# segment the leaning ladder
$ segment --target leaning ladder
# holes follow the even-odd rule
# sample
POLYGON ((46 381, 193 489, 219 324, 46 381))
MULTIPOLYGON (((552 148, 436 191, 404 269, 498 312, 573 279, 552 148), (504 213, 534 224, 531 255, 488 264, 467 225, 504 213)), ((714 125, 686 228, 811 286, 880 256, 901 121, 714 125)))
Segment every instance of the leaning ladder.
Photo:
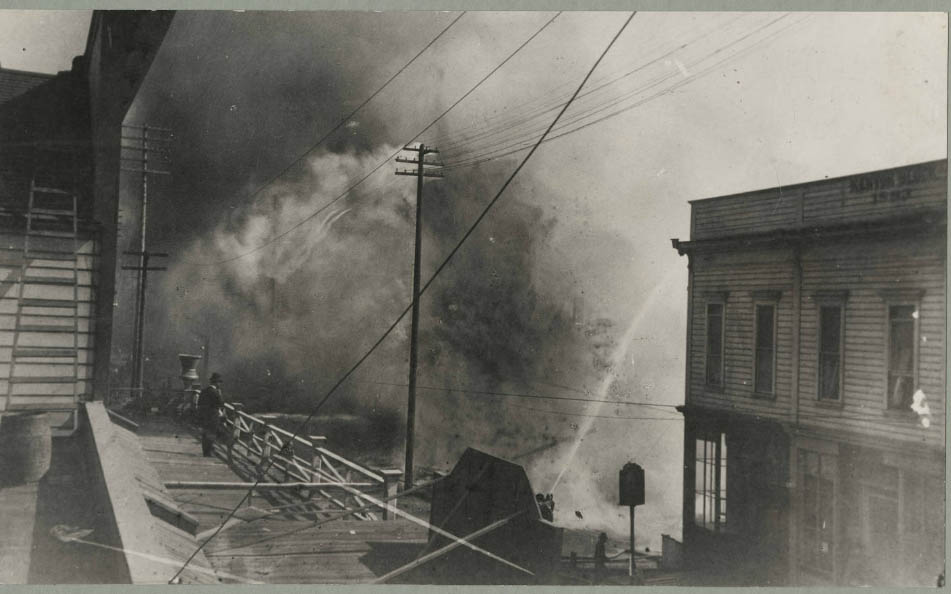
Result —
POLYGON ((5 410, 33 410, 67 414, 72 427, 66 429, 54 428, 54 434, 73 433, 78 426, 77 411, 79 400, 79 352, 79 257, 77 195, 69 190, 37 185, 35 176, 31 181, 21 264, 17 279, 16 308, 5 410))

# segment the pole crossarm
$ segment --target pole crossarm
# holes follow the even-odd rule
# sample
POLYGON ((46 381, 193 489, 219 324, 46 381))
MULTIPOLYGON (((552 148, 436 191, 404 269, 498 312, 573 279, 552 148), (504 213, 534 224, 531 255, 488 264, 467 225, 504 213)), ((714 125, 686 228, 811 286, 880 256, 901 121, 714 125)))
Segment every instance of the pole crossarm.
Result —
POLYGON ((161 132, 171 133, 172 129, 168 128, 158 127, 149 125, 145 125, 123 124, 122 127, 124 128, 136 130, 143 130, 161 132))
POLYGON ((404 146, 403 150, 411 151, 421 153, 422 155, 434 153, 439 153, 438 149, 434 147, 428 147, 420 143, 417 147, 404 146))
POLYGON ((142 173, 160 175, 171 175, 171 172, 163 170, 147 169, 138 169, 123 167, 119 168, 123 171, 135 173, 142 173))
MULTIPOLYGON (((396 175, 415 176, 413 177, 421 175, 417 171, 405 170, 396 170, 396 175)), ((445 176, 440 173, 425 171, 422 175, 422 177, 438 178, 442 178, 445 176)))
MULTIPOLYGON (((415 164, 419 165, 420 161, 413 159, 409 159, 402 157, 396 157, 396 162, 415 164)), ((441 167, 446 166, 441 162, 427 161, 423 160, 422 165, 441 167)))
POLYGON ((157 252, 148 252, 128 250, 123 252, 124 255, 131 255, 140 256, 148 254, 151 257, 169 257, 169 253, 157 252))

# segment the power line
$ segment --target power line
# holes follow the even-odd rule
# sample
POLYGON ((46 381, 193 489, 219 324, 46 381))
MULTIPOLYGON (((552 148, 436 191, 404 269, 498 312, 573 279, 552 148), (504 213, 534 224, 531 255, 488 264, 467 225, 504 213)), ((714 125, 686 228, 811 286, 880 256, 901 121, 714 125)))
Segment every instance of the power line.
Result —
MULTIPOLYGON (((475 133, 483 131, 510 127, 507 122, 523 118, 530 114, 538 114, 540 110, 544 112, 552 111, 560 107, 570 94, 571 83, 567 82, 557 86, 532 99, 505 109, 500 113, 479 118, 479 122, 466 126, 454 128, 451 134, 453 138, 463 137, 467 141, 475 133), (502 122, 497 125, 490 122, 502 122)), ((591 83, 598 79, 598 84, 579 95, 579 100, 604 86, 618 81, 634 73, 634 71, 627 71, 622 74, 610 73, 593 77, 591 83)), ((456 140, 450 140, 449 135, 435 137, 432 142, 436 142, 445 147, 450 147, 460 142, 456 140)), ((695 37, 680 45, 673 51, 678 51, 702 38, 708 35, 713 31, 709 31, 699 37, 695 37)), ((722 29, 745 17, 741 15, 731 19, 728 23, 714 25, 713 30, 722 29)), ((663 42, 650 48, 651 53, 667 45, 663 42)), ((635 70, 639 69, 643 66, 636 66, 635 70)))
MULTIPOLYGON (((411 309, 412 304, 406 308, 371 347, 357 361, 327 392, 298 427, 287 443, 291 443, 294 439, 316 414, 323 405, 334 393, 379 346, 397 326, 411 309)), ((516 168, 455 247, 443 261, 420 291, 420 295, 425 292, 441 271, 445 268, 462 245, 488 213, 492 206, 497 202, 511 182, 538 148, 546 135, 547 131, 539 140, 538 144, 527 154, 517 168, 516 168)), ((272 457, 259 477, 215 531, 197 547, 170 581, 174 581, 201 550, 219 533, 257 486, 275 461, 272 457)), ((549 126, 549 132, 583 87, 607 53, 630 22, 636 11, 629 16, 586 75, 569 101, 549 126)), ((541 28, 547 27, 560 13, 558 13, 541 28)), ((534 35, 522 47, 533 39, 534 35)), ((511 54, 505 61, 511 59, 511 54)), ((540 28, 536 35, 541 32, 540 28)))
POLYGON ((464 10, 444 28, 405 64, 368 97, 346 116, 342 119, 329 131, 323 135, 320 139, 280 172, 248 197, 249 199, 254 197, 275 181, 286 173, 333 134, 348 122, 364 107, 369 103, 389 85, 394 80, 408 68, 466 14, 464 10))
MULTIPOLYGON (((359 180, 333 199, 291 227, 246 252, 211 263, 187 262, 199 266, 214 266, 236 260, 252 254, 282 239, 323 212, 369 178, 401 151, 397 150, 359 180)), ((549 137, 546 141, 560 138, 581 130, 632 109, 697 79, 708 73, 729 59, 733 59, 749 51, 752 46, 718 62, 700 73, 673 86, 598 119, 581 125, 575 128, 549 137)), ((515 154, 529 149, 525 140, 516 142, 507 146, 486 152, 463 161, 450 164, 447 169, 467 167, 476 165, 515 154)), ((476 89, 525 45, 553 21, 560 13, 558 13, 511 55, 438 117, 413 137, 413 141, 426 132, 476 89)), ((619 103, 625 98, 630 97, 632 93, 628 93, 620 99, 614 100, 590 112, 576 116, 562 128, 619 103)), ((746 35, 715 51, 713 55, 732 45, 736 44, 756 32, 777 22, 789 15, 783 15, 746 35)), ((668 75, 657 82, 647 87, 653 86, 674 76, 668 75)), ((606 83, 586 94, 587 95, 611 83, 606 83)), ((807 19, 803 19, 793 24, 798 24, 807 19)), ((642 88, 633 94, 646 90, 642 88)), ((550 111, 555 108, 549 108, 544 111, 550 111)), ((780 31, 769 36, 776 36, 780 31)), ((791 25, 782 30, 788 29, 791 25)), ((622 76, 627 76, 630 72, 622 76)))
MULTIPOLYGON (((596 113, 600 112, 657 85, 678 75, 678 72, 672 72, 647 85, 623 94, 619 97, 612 99, 594 109, 574 115, 570 121, 566 120, 559 128, 565 128, 576 122, 596 113)), ((693 67, 731 47, 738 44, 759 32, 771 26, 777 22, 789 16, 787 13, 756 28, 744 35, 718 48, 711 53, 689 64, 693 67)), ((492 152, 491 147, 485 147, 480 149, 457 152, 455 157, 469 153, 484 151, 492 152)), ((510 144, 509 147, 529 143, 529 139, 534 138, 534 132, 528 131, 529 138, 515 144, 510 144)), ((504 137, 512 138, 512 130, 508 128, 502 133, 504 137)), ((698 77, 696 74, 692 79, 688 78, 684 81, 679 86, 698 77)), ((737 53, 734 57, 741 55, 747 49, 737 53)), ((516 133, 516 137, 520 134, 524 136, 526 132, 516 133)), ((606 87, 610 83, 606 83, 598 89, 606 87)), ((591 94, 594 90, 587 92, 587 96, 591 94)), ((751 47, 762 41, 755 42, 751 47)), ((633 74, 637 69, 627 74, 633 74)), ((644 67, 651 64, 647 63, 644 67)))
POLYGON ((368 104, 408 68, 468 12, 464 10, 444 28, 408 61, 369 96, 332 128, 279 172, 248 195, 246 199, 251 200, 274 183, 299 163, 331 136, 347 123, 364 107, 368 104))
MULTIPOLYGON (((726 62, 744 55, 760 44, 809 18, 806 17, 770 34, 766 37, 735 53, 709 66, 702 71, 657 92, 592 121, 581 124, 574 128, 569 128, 574 124, 617 105, 630 98, 675 76, 673 72, 646 86, 636 89, 591 110, 574 116, 559 127, 562 131, 549 137, 547 142, 569 135, 633 109, 705 76, 726 62)), ((484 147, 470 152, 470 156, 462 160, 449 163, 445 169, 452 169, 473 166, 527 150, 534 137, 534 133, 530 131, 520 133, 522 139, 515 140, 502 147, 484 147)), ((784 15, 718 49, 712 54, 694 62, 689 66, 695 66, 726 49, 741 42, 756 33, 774 24, 789 15, 784 15)), ((465 155, 465 151, 456 155, 465 155)))
POLYGON ((246 252, 214 262, 207 263, 189 262, 198 266, 215 266, 233 261, 250 255, 280 240, 318 215, 345 196, 379 170, 391 160, 404 150, 403 147, 413 143, 416 139, 430 129, 507 63, 555 20, 562 12, 558 12, 546 22, 501 62, 438 116, 407 142, 400 144, 400 148, 395 151, 355 183, 351 185, 337 196, 291 227, 246 252))
POLYGON ((592 418, 631 420, 673 421, 684 421, 683 417, 655 417, 603 415, 559 411, 548 409, 541 409, 523 406, 505 402, 505 406, 510 406, 515 408, 561 416, 592 418))
MULTIPOLYGON (((433 142, 438 142, 445 152, 452 153, 454 148, 479 139, 483 141, 496 135, 501 131, 509 131, 557 109, 561 106, 569 94, 559 94, 558 98, 533 111, 524 109, 539 99, 532 100, 516 107, 506 115, 511 117, 496 124, 485 126, 475 125, 454 130, 455 140, 448 140, 448 137, 437 137, 433 142), (467 136, 461 133, 474 131, 467 136)), ((579 100, 592 95, 667 58, 699 41, 711 35, 715 31, 707 31, 680 44, 672 49, 621 74, 610 77, 579 95, 579 100)), ((741 19, 742 15, 733 19, 729 23, 715 27, 714 30, 720 30, 741 19)), ((494 118, 488 117, 486 121, 497 120, 504 117, 500 115, 494 118)), ((539 98, 546 99, 550 97, 550 93, 539 98)), ((561 90, 560 86, 551 92, 561 90)))
MULTIPOLYGON (((500 397, 510 397, 532 399, 554 400, 591 403, 616 404, 620 405, 643 406, 662 408, 675 408, 679 405, 670 405, 639 401, 630 401, 572 397, 567 397, 536 394, 469 389, 456 387, 442 387, 417 385, 417 388, 432 391, 456 392, 464 394, 484 395, 500 397)), ((364 383, 397 387, 405 387, 408 385, 400 383, 366 380, 354 380, 355 383, 364 383)))

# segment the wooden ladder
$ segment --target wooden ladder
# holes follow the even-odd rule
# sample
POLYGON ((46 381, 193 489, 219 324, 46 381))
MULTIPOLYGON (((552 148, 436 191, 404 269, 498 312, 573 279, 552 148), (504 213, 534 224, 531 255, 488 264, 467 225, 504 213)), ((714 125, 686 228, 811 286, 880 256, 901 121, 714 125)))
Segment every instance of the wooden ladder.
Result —
POLYGON ((79 280, 78 201, 76 192, 38 185, 35 175, 31 181, 21 264, 17 279, 16 308, 5 410, 25 410, 61 413, 53 416, 55 421, 65 416, 63 426, 54 423, 54 435, 72 434, 78 427, 77 409, 80 399, 79 280))

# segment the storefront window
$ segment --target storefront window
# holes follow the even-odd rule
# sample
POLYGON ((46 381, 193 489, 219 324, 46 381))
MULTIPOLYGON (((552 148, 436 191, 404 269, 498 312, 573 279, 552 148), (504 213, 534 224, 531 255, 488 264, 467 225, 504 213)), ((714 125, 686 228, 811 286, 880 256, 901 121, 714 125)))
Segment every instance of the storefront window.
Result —
POLYGON ((724 530, 727 524, 727 501, 726 497, 727 461, 726 439, 725 434, 721 433, 714 437, 697 439, 696 444, 695 491, 695 525, 717 532, 724 530))
POLYGON ((800 449, 799 454, 799 472, 801 480, 801 512, 799 537, 800 545, 800 563, 802 567, 825 574, 832 574, 834 570, 835 538, 835 486, 837 470, 836 456, 800 449))

